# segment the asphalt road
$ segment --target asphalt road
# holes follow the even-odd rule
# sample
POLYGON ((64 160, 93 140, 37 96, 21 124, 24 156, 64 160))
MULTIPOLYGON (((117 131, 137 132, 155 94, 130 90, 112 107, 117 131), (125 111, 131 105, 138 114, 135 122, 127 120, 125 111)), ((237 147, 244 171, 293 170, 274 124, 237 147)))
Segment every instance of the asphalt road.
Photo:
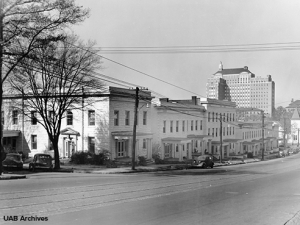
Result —
POLYGON ((1 180, 0 185, 0 224, 102 224, 106 225, 125 224, 135 225, 140 224, 146 225, 175 224, 226 224, 265 224, 280 225, 284 224, 300 211, 300 153, 286 158, 248 164, 222 167, 210 169, 181 170, 150 173, 124 174, 117 174, 105 175, 101 174, 45 173, 29 174, 27 179, 19 180, 1 180), (44 219, 48 221, 32 221, 44 219), (4 221, 9 219, 18 221, 4 221))

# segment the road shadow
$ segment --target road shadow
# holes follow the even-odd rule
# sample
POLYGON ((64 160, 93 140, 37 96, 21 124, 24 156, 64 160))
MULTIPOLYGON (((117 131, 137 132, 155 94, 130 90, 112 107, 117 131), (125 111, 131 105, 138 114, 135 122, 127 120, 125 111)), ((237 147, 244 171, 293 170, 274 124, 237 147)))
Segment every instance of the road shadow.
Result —
POLYGON ((249 170, 235 170, 229 169, 231 170, 225 169, 214 168, 212 169, 198 169, 178 170, 160 171, 153 173, 157 176, 182 176, 186 175, 193 176, 198 176, 202 175, 204 176, 217 174, 218 175, 246 175, 265 174, 269 174, 266 172, 261 172, 249 170))

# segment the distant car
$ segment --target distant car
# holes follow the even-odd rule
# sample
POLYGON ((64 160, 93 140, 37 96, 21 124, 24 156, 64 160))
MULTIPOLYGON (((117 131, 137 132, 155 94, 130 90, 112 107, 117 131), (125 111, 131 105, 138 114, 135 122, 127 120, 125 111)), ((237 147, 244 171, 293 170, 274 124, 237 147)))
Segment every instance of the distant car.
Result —
POLYGON ((199 167, 201 168, 205 168, 209 167, 213 168, 214 164, 213 159, 213 157, 208 155, 202 155, 204 156, 199 156, 195 158, 194 159, 192 162, 192 166, 190 167, 195 168, 199 167))
POLYGON ((294 154, 294 150, 293 149, 289 149, 288 152, 289 155, 294 154))
POLYGON ((285 157, 286 156, 283 150, 280 150, 278 153, 278 157, 285 157))
POLYGON ((50 154, 35 154, 33 159, 32 162, 29 163, 29 170, 35 171, 33 170, 37 169, 45 169, 52 170, 53 168, 53 164, 52 160, 53 160, 50 154))
POLYGON ((2 166, 8 168, 14 168, 23 169, 23 165, 22 156, 20 154, 16 153, 9 153, 5 156, 7 157, 2 161, 2 166))

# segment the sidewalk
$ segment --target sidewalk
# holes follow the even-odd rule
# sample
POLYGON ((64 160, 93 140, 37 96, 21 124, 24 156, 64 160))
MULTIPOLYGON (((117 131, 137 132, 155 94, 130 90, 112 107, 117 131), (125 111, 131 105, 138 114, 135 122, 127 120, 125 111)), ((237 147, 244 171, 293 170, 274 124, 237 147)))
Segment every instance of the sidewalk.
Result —
MULTIPOLYGON (((107 174, 129 173, 148 172, 166 171, 171 170, 181 170, 187 168, 187 164, 181 163, 183 164, 150 164, 146 166, 136 166, 134 171, 130 166, 125 166, 114 168, 108 168, 105 166, 88 165, 84 165, 72 164, 67 163, 61 165, 61 169, 53 172, 78 173, 84 173, 107 174)), ((226 161, 222 163, 216 162, 215 163, 214 167, 218 167, 232 165, 249 163, 261 161, 257 159, 245 159, 244 161, 238 160, 226 161)), ((5 173, 0 176, 0 180, 15 179, 22 179, 26 178, 26 175, 20 174, 11 174, 5 173)), ((24 170, 28 170, 28 165, 24 163, 24 170)))
MULTIPOLYGON (((73 170, 74 173, 92 173, 105 174, 126 173, 148 172, 164 171, 169 170, 179 170, 186 169, 187 165, 183 163, 181 164, 150 164, 146 166, 137 166, 136 165, 135 170, 132 170, 131 166, 127 166, 115 168, 107 168, 104 166, 83 165, 79 165, 71 164, 61 165, 61 169, 66 170, 73 170)), ((242 164, 256 162, 261 161, 257 159, 246 159, 243 161, 239 160, 227 161, 223 163, 215 162, 214 168, 215 167, 242 164)))

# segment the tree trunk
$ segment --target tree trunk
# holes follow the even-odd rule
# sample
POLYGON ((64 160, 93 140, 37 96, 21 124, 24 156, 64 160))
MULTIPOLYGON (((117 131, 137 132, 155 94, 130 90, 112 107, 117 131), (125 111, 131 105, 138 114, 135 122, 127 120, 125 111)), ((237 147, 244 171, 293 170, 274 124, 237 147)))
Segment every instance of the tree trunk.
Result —
POLYGON ((55 167, 53 168, 57 169, 60 169, 59 152, 58 143, 58 138, 57 140, 55 139, 52 144, 53 144, 54 152, 55 167))

